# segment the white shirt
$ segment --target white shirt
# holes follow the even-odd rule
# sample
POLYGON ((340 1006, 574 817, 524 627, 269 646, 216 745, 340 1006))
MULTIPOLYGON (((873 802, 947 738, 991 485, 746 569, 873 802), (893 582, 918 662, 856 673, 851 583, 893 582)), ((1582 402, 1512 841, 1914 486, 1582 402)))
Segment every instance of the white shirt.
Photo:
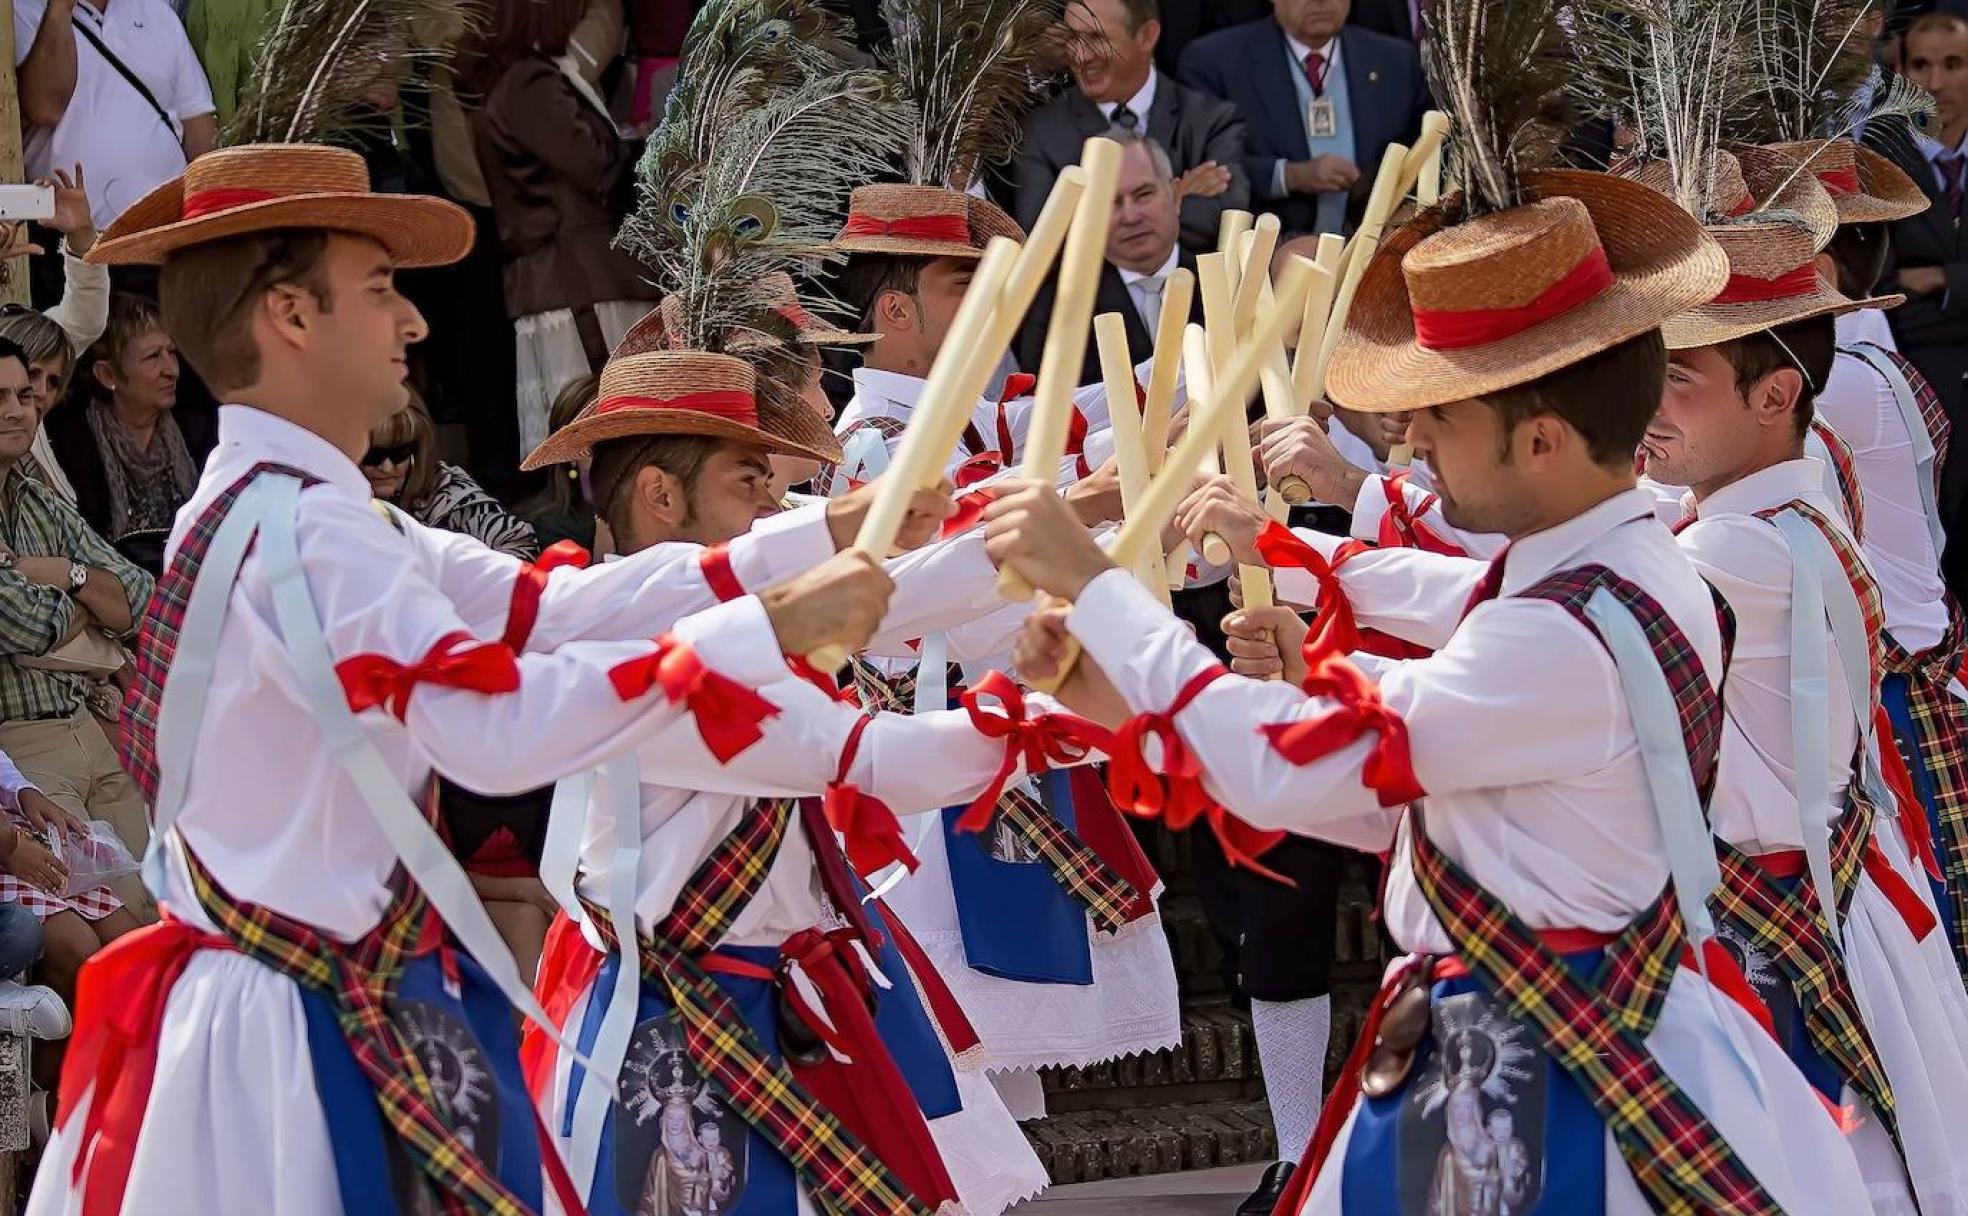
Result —
MULTIPOLYGON (((1716 836, 1752 854, 1801 848, 1804 842, 1793 782, 1795 759, 1792 731, 1791 662, 1792 563, 1787 546, 1773 524, 1753 514, 1800 499, 1838 524, 1839 518, 1825 493, 1817 461, 1800 459, 1771 466, 1716 491, 1696 507, 1698 519, 1678 534, 1681 549, 1733 610, 1738 632, 1725 688, 1722 751, 1710 815, 1716 836)), ((1828 680, 1829 746, 1822 760, 1830 777, 1833 806, 1841 804, 1858 741, 1851 703, 1843 678, 1828 680)), ((1841 670, 1827 631, 1825 646, 1828 673, 1841 670)))
MULTIPOLYGON (((113 0, 99 13, 85 0, 75 5, 75 20, 88 24, 115 55, 142 80, 173 121, 169 130, 149 102, 77 31, 70 31, 76 43, 76 86, 61 120, 53 129, 29 129, 24 150, 26 174, 30 181, 81 162, 85 169, 94 226, 104 230, 124 209, 186 168, 182 145, 183 121, 216 111, 205 75, 175 11, 166 0, 113 0)), ((15 64, 25 62, 45 12, 45 0, 16 0, 14 7, 15 64)))
MULTIPOLYGON (((1661 894, 1668 877, 1662 838, 1615 666, 1599 639, 1565 609, 1548 601, 1500 598, 1459 618, 1488 563, 1402 549, 1363 553, 1340 566, 1340 579, 1363 624, 1436 649, 1431 658, 1385 664, 1379 695, 1406 723, 1413 768, 1428 794, 1426 823, 1432 840, 1531 927, 1619 931, 1661 894)), ((1281 828, 1370 851, 1395 850, 1384 902, 1387 927, 1404 949, 1440 953, 1453 948, 1416 886, 1408 841, 1395 836, 1400 810, 1383 808, 1360 780, 1369 740, 1358 741, 1301 767, 1285 761, 1254 727, 1318 716, 1335 706, 1288 685, 1230 676, 1209 685, 1174 722, 1201 760, 1209 790, 1237 815, 1258 826, 1281 828)), ((1506 598, 1557 572, 1590 563, 1606 565, 1653 596, 1686 634, 1712 678, 1722 671, 1719 629, 1711 597, 1641 493, 1629 490, 1548 531, 1515 541, 1505 559, 1502 593, 1506 598)), ((1108 571, 1088 586, 1069 616, 1069 627, 1136 710, 1165 710, 1186 682, 1216 660, 1126 572, 1108 571)), ((1329 555, 1340 539, 1301 531, 1300 536, 1329 555)))
MULTIPOLYGON (((784 659, 755 596, 717 605, 690 546, 665 545, 623 561, 550 575, 514 693, 493 696, 423 684, 411 699, 405 723, 379 708, 361 715, 369 736, 405 791, 420 795, 433 768, 488 794, 529 789, 586 769, 682 714, 656 692, 625 702, 608 681, 610 668, 650 652, 649 642, 569 642, 578 637, 648 638, 666 631, 692 645, 708 665, 756 688, 785 678, 784 659)), ((174 852, 186 841, 225 889, 346 939, 365 933, 385 910, 394 855, 332 754, 301 692, 274 622, 264 566, 251 554, 232 589, 207 708, 195 742, 174 852)), ((296 526, 301 559, 328 647, 337 661, 369 653, 412 664, 455 631, 488 640, 502 635, 521 563, 467 538, 405 521, 401 533, 372 508, 368 482, 352 461, 317 435, 258 409, 228 405, 220 413, 220 442, 173 531, 173 552, 205 507, 260 461, 274 461, 310 472, 324 482, 302 493, 296 526)), ((779 518, 762 538, 742 537, 729 548, 741 584, 760 587, 832 550, 822 515, 811 510, 779 518)), ((169 898, 181 916, 200 916, 181 863, 173 866, 169 898)))
MULTIPOLYGON (((1839 353, 1825 387, 1816 400, 1816 412, 1852 449, 1856 474, 1864 500, 1865 530, 1861 548, 1879 583, 1888 632, 1911 653, 1918 653, 1940 642, 1948 624, 1944 585, 1918 481, 1912 438, 1891 387, 1870 365, 1856 356, 1839 353)), ((1870 332, 1848 337, 1845 317, 1839 317, 1840 343, 1875 340, 1870 332)), ((1883 317, 1876 309, 1864 311, 1883 317)))
MULTIPOLYGON (((1127 108, 1136 116, 1137 121, 1132 130, 1147 135, 1148 119, 1158 86, 1158 71, 1151 63, 1149 72, 1141 88, 1126 101, 1127 108)), ((1109 101, 1096 103, 1103 117, 1112 122, 1114 112, 1120 103, 1109 101)))
POLYGON ((1179 245, 1172 245, 1164 262, 1154 271, 1145 273, 1117 266, 1115 268, 1138 314, 1151 335, 1157 331, 1166 279, 1179 265, 1179 245))
MULTIPOLYGON (((1487 560, 1503 549, 1508 539, 1500 534, 1470 532, 1456 527, 1445 519, 1440 496, 1427 487, 1426 465, 1416 463, 1411 477, 1401 483, 1401 494, 1405 507, 1419 526, 1424 527, 1445 541, 1457 545, 1469 556, 1487 560)), ((1350 510, 1352 536, 1360 540, 1378 543, 1381 524, 1389 509, 1388 490, 1389 477, 1379 473, 1368 473, 1350 510)))
POLYGON ((39 788, 28 781, 4 751, 0 751, 0 810, 19 811, 19 797, 22 791, 39 788))

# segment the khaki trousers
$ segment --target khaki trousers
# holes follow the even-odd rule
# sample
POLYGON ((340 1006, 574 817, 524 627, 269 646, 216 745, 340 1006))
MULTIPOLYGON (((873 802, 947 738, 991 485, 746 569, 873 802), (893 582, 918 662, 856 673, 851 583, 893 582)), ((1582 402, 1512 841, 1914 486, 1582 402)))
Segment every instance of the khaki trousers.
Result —
MULTIPOLYGON (((141 860, 149 838, 148 806, 141 792, 121 766, 118 755, 97 719, 84 709, 67 719, 0 723, 0 752, 5 752, 28 781, 63 808, 83 819, 107 821, 133 855, 141 860)), ((135 874, 111 882, 110 887, 142 922, 156 919, 154 902, 135 874)))

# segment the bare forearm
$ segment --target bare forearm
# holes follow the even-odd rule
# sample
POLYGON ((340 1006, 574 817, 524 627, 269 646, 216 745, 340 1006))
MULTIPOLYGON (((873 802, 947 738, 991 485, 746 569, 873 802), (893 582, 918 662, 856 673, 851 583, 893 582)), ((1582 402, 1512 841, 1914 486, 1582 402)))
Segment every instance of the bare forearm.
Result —
POLYGON ((206 114, 184 119, 182 147, 187 160, 192 160, 212 150, 216 145, 216 118, 214 114, 206 114))
POLYGON ((18 71, 21 111, 26 122, 33 127, 51 128, 59 122, 73 94, 77 80, 76 34, 72 26, 73 0, 50 0, 29 50, 18 71))
POLYGON ((123 586, 110 572, 90 566, 84 586, 75 593, 75 599, 96 621, 113 634, 123 634, 134 626, 133 608, 128 604, 123 586))

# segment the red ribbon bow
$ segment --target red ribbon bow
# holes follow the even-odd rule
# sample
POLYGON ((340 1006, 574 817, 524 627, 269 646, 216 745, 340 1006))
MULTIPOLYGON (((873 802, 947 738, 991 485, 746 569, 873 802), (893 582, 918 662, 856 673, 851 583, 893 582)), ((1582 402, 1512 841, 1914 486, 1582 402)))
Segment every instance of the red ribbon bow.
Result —
POLYGON ((1417 508, 1410 510, 1404 492, 1410 474, 1405 470, 1383 478, 1383 490, 1388 504, 1377 535, 1381 547, 1404 547, 1452 556, 1469 556, 1464 549, 1440 536, 1426 524, 1423 518, 1436 502, 1436 495, 1425 494, 1417 508))
POLYGON ((1108 791, 1115 806, 1138 817, 1161 819, 1171 830, 1182 831, 1200 819, 1206 820, 1220 842, 1227 861, 1288 885, 1291 881, 1260 864, 1256 858, 1283 838, 1284 832, 1260 830, 1235 817, 1208 795, 1202 783, 1202 764, 1174 726, 1174 719, 1206 686, 1228 673, 1221 665, 1212 665, 1190 680, 1164 713, 1139 713, 1124 723, 1114 736, 1109 752, 1108 791), (1144 745, 1151 738, 1161 746, 1160 772, 1147 758, 1144 745))
POLYGON ((1001 672, 991 671, 959 698, 974 728, 987 738, 1006 740, 1003 762, 985 790, 967 806, 955 825, 959 832, 977 832, 985 826, 1012 775, 1023 761, 1027 773, 1034 775, 1081 759, 1090 751, 1103 748, 1108 741, 1108 734, 1092 723, 1068 714, 1043 714, 1027 719, 1024 698, 1017 685, 1001 672), (982 707, 986 699, 996 699, 1004 713, 990 713, 982 707))
POLYGON ((1378 736, 1362 767, 1362 784, 1375 791, 1383 807, 1399 806, 1420 799, 1425 794, 1414 773, 1404 720, 1380 699, 1377 685, 1342 656, 1329 656, 1312 667, 1303 686, 1308 695, 1326 697, 1338 702, 1336 707, 1316 717, 1283 724, 1265 724, 1261 729, 1276 751, 1291 764, 1302 766, 1332 753, 1369 733, 1378 736))
POLYGON ((536 562, 522 564, 517 573, 509 608, 503 641, 515 654, 523 652, 537 621, 539 608, 551 572, 562 567, 585 568, 590 562, 590 552, 572 540, 563 540, 547 548, 536 562))
POLYGON ((722 763, 727 763, 762 738, 762 722, 779 714, 779 708, 750 688, 707 667, 689 644, 668 634, 656 637, 652 653, 620 664, 609 671, 610 680, 622 700, 627 701, 658 687, 667 699, 686 708, 695 717, 700 735, 710 751, 722 763))
POLYGON ((1361 637, 1351 606, 1335 572, 1336 566, 1358 549, 1342 547, 1337 562, 1331 562, 1282 524, 1271 520, 1258 536, 1256 544, 1260 556, 1273 568, 1298 568, 1310 572, 1318 582, 1316 614, 1303 645, 1303 654, 1308 667, 1316 667, 1326 656, 1348 654, 1360 648, 1361 637))
POLYGON ((362 654, 343 660, 336 668, 351 710, 358 713, 383 705, 400 721, 405 717, 410 696, 419 684, 430 684, 491 695, 517 691, 521 676, 514 651, 502 642, 475 642, 467 633, 457 632, 440 639, 422 659, 408 666, 379 654, 362 654))
POLYGON ((845 743, 835 780, 825 788, 822 806, 830 826, 842 836, 849 861, 857 873, 869 876, 894 863, 899 863, 912 873, 918 868, 918 860, 906 844, 897 818, 884 802, 864 792, 848 779, 863 734, 873 718, 865 713, 855 722, 845 743))

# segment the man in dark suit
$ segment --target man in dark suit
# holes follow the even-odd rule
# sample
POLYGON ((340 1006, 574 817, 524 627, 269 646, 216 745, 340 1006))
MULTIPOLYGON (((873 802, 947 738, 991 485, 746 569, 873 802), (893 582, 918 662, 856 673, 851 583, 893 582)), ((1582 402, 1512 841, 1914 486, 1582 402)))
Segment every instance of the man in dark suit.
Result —
MULTIPOLYGON (((1123 152, 1113 216, 1094 305, 1094 314, 1119 313, 1126 323, 1131 364, 1138 364, 1153 354, 1153 343, 1165 280, 1178 266, 1194 272, 1196 257, 1178 243, 1178 200, 1168 155, 1156 142, 1135 133, 1118 136, 1123 152)), ((1022 327, 1015 350, 1021 369, 1037 373, 1054 304, 1056 279, 1044 283, 1022 327)), ((1102 378, 1097 346, 1089 331, 1079 384, 1097 383, 1102 378)), ((1191 320, 1201 321, 1200 293, 1192 293, 1191 320)))
POLYGON ((1015 165, 1014 214, 1027 229, 1033 224, 1062 167, 1078 163, 1085 139, 1115 131, 1146 133, 1165 149, 1176 175, 1183 180, 1181 207, 1182 244, 1197 253, 1213 249, 1220 215, 1224 208, 1248 209, 1250 193, 1244 174, 1244 121, 1232 105, 1184 86, 1155 67, 1153 56, 1161 31, 1154 0, 1082 0, 1068 9, 1066 21, 1084 40, 1073 66, 1074 85, 1027 117, 1023 145, 1015 165))
POLYGON ((1418 46, 1423 40, 1417 29, 1425 30, 1422 6, 1423 0, 1355 0, 1348 24, 1407 41, 1418 46))
POLYGON ((1964 375, 1968 375, 1968 229, 1964 229, 1964 187, 1968 187, 1968 20, 1944 10, 1918 16, 1907 29, 1904 50, 1908 79, 1934 95, 1937 113, 1924 133, 1869 133, 1869 138, 1926 192, 1934 204, 1924 213, 1893 224, 1894 275, 1908 302, 1887 313, 1898 345, 1938 393, 1954 426, 1939 509, 1949 542, 1943 562, 1950 585, 1963 586, 1968 574, 1968 420, 1963 420, 1964 375))
POLYGON ((1247 122, 1245 164, 1257 206, 1277 213, 1287 233, 1340 231, 1363 200, 1386 146, 1414 139, 1430 101, 1414 44, 1346 24, 1351 0, 1278 0, 1275 16, 1227 29, 1194 42, 1183 52, 1179 74, 1190 85, 1223 97, 1239 107, 1247 122))
POLYGON ((1181 53, 1193 41, 1220 30, 1268 16, 1272 10, 1270 0, 1160 0, 1158 5, 1163 33, 1156 51, 1156 62, 1166 74, 1176 74, 1181 53))

